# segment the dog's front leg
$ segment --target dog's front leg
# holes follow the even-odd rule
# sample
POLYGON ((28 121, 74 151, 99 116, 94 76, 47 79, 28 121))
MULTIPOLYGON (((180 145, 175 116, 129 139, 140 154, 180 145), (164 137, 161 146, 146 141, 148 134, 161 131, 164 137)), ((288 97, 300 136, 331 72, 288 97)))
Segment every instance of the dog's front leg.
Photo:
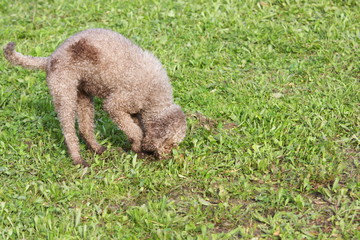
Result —
POLYGON ((143 137, 143 132, 140 126, 134 122, 134 121, 131 115, 124 111, 118 106, 115 108, 113 107, 114 105, 110 103, 108 105, 105 101, 104 108, 108 113, 113 120, 118 126, 127 136, 129 140, 132 145, 132 151, 139 153, 141 152, 141 144, 143 137))
POLYGON ((123 112, 118 112, 114 114, 110 114, 110 115, 115 122, 119 127, 127 136, 129 140, 132 145, 132 151, 139 153, 141 152, 141 144, 143 136, 143 132, 141 128, 135 123, 131 117, 131 115, 123 112))

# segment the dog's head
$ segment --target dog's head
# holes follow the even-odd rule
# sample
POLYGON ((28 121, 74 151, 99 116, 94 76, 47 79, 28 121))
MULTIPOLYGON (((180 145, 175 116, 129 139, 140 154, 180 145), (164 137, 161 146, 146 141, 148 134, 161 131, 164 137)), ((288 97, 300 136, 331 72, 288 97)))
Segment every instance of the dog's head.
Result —
POLYGON ((145 134, 144 138, 142 142, 142 150, 145 152, 154 154, 157 158, 161 158, 171 152, 172 148, 176 147, 184 138, 186 133, 186 118, 180 107, 174 104, 169 107, 165 109, 162 113, 157 116, 150 122, 145 125, 145 134))

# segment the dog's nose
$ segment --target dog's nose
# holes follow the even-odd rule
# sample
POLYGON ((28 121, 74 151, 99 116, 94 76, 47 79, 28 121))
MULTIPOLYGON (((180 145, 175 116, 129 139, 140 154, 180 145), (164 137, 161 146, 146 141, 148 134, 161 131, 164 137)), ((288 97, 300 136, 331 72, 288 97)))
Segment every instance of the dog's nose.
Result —
POLYGON ((152 151, 146 150, 142 152, 145 154, 150 155, 155 155, 155 151, 152 151))

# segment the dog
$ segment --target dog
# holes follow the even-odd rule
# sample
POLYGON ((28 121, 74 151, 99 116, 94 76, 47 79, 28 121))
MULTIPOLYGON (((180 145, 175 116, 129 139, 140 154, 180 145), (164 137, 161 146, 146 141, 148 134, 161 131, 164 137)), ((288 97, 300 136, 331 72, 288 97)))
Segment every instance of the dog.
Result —
POLYGON ((154 154, 158 159, 170 153, 172 148, 178 145, 184 138, 186 134, 186 118, 180 106, 176 105, 173 100, 172 88, 167 73, 158 59, 151 53, 142 49, 131 41, 120 34, 110 30, 102 29, 88 29, 72 36, 65 41, 48 57, 37 57, 27 56, 15 51, 15 43, 11 42, 6 45, 4 49, 5 58, 12 64, 31 69, 40 69, 46 71, 46 80, 64 136, 67 147, 74 164, 89 165, 80 155, 79 140, 76 133, 75 120, 78 120, 80 133, 89 147, 99 155, 107 149, 96 141, 94 131, 94 111, 93 100, 94 96, 104 99, 103 106, 117 126, 126 134, 131 144, 131 149, 137 154, 154 154))

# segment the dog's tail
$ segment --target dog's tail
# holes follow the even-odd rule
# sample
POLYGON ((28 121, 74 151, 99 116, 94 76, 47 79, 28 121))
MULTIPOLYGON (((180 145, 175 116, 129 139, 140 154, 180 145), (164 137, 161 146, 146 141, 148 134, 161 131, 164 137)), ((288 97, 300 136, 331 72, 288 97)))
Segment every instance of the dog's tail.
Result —
POLYGON ((10 42, 5 46, 4 51, 5 58, 12 64, 15 65, 19 65, 25 68, 46 70, 48 59, 47 57, 35 57, 22 55, 22 54, 15 51, 15 44, 14 42, 10 42))

